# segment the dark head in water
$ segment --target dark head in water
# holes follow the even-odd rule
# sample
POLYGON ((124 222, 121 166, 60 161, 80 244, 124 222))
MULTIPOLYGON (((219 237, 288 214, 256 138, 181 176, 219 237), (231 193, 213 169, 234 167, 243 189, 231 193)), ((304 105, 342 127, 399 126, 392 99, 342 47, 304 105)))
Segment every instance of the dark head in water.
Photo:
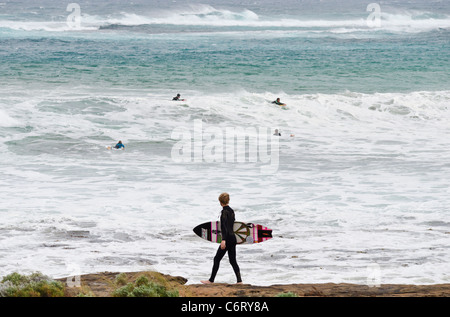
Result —
POLYGON ((280 101, 280 98, 277 98, 276 100, 271 103, 279 105, 281 106, 285 106, 285 104, 280 101))

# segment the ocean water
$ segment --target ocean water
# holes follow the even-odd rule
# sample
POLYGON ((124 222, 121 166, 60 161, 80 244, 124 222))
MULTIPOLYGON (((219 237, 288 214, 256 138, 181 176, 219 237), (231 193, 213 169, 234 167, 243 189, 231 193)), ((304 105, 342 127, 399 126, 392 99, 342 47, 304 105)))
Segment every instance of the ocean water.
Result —
MULTIPOLYGON (((222 192, 229 192, 237 220, 262 224, 272 228, 274 238, 261 244, 238 246, 238 258, 244 282, 258 285, 323 282, 432 284, 449 282, 450 196, 450 4, 444 1, 382 1, 379 12, 367 11, 368 1, 178 1, 78 1, 74 8, 55 1, 26 1, 0 2, 0 277, 15 271, 26 273, 37 271, 56 277, 106 271, 154 270, 186 277, 192 284, 209 277, 216 245, 198 238, 191 229, 199 223, 217 220, 221 209, 216 197, 222 192), (228 128, 246 132, 249 151, 254 134, 267 136, 271 150, 263 151, 258 143, 256 156, 248 151, 242 161, 229 147, 211 149, 211 144, 224 145, 228 128), (106 150, 120 139, 127 146, 125 151, 106 150), (288 105, 284 109, 270 103, 278 97, 288 105), (170 100, 179 92, 186 101, 177 103, 170 100), (180 160, 179 144, 189 145, 180 160), (280 137, 270 136, 274 129, 280 129, 280 137)), ((234 274, 225 257, 215 281, 234 283, 234 274)))

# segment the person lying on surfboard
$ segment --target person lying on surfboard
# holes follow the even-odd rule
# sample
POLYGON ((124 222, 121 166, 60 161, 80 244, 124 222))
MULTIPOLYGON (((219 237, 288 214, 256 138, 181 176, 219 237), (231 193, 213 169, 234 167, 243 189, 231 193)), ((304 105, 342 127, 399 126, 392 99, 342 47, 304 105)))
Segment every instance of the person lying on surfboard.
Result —
POLYGON ((185 99, 181 99, 180 100, 181 96, 180 94, 176 94, 178 95, 172 98, 174 99, 171 100, 176 101, 185 101, 185 99))
POLYGON ((277 98, 276 100, 271 103, 276 104, 282 106, 286 106, 286 104, 282 103, 280 100, 280 98, 277 98))
POLYGON ((122 142, 123 141, 119 141, 114 147, 116 149, 125 149, 125 147, 122 142))
POLYGON ((237 283, 242 283, 242 281, 240 273, 240 269, 236 260, 236 248, 237 242, 236 237, 233 230, 233 226, 235 221, 235 214, 232 208, 228 206, 230 197, 228 193, 222 193, 219 197, 220 204, 223 208, 221 214, 220 221, 221 225, 222 239, 221 243, 214 258, 212 272, 209 280, 201 281, 204 284, 209 284, 214 283, 215 277, 217 273, 219 268, 220 262, 224 255, 228 252, 228 256, 230 264, 231 264, 237 279, 237 283))

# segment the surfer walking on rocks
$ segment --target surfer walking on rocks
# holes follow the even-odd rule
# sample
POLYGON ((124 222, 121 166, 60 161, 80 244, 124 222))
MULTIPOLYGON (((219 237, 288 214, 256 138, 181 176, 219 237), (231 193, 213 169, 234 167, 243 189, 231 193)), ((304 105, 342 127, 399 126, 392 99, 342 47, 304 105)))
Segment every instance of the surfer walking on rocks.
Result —
POLYGON ((209 280, 201 281, 203 284, 207 284, 214 283, 214 281, 220 265, 220 262, 227 251, 228 253, 229 261, 232 266, 237 278, 237 283, 243 283, 240 274, 240 270, 236 258, 236 249, 237 241, 233 230, 233 226, 235 221, 235 214, 233 209, 228 206, 230 198, 228 193, 222 193, 219 197, 219 202, 223 208, 221 214, 220 221, 221 225, 222 239, 221 243, 214 258, 212 272, 209 280))

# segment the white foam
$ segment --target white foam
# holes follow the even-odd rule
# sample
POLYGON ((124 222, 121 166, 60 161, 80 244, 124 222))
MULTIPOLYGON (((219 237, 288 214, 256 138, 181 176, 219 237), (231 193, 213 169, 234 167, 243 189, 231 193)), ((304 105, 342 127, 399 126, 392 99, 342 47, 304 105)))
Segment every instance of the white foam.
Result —
POLYGON ((11 127, 20 126, 20 122, 17 120, 11 117, 5 112, 1 110, 0 111, 0 127, 11 127))
POLYGON ((0 22, 0 28, 4 28, 8 29, 24 31, 41 31, 56 32, 79 31, 91 31, 98 30, 98 27, 94 25, 88 25, 82 24, 78 27, 72 26, 65 22, 49 21, 18 21, 4 20, 0 22))
MULTIPOLYGON (((0 140, 6 150, 0 152, 0 193, 2 221, 0 228, 1 276, 16 271, 39 271, 54 276, 68 276, 75 265, 80 272, 156 270, 189 278, 189 283, 196 283, 209 275, 216 246, 196 237, 191 230, 196 224, 217 219, 220 209, 216 197, 223 191, 230 192, 237 219, 266 225, 274 229, 274 239, 258 245, 242 246, 238 251, 242 273, 246 282, 259 285, 308 282, 338 282, 367 283, 367 269, 374 263, 379 265, 382 281, 401 283, 431 283, 448 282, 444 264, 449 255, 446 239, 448 224, 443 216, 449 202, 446 168, 449 145, 449 91, 429 92, 364 94, 356 93, 291 95, 280 92, 251 93, 245 91, 211 94, 193 91, 182 93, 189 100, 185 107, 171 101, 172 92, 162 91, 84 91, 77 92, 43 91, 15 97, 13 110, 1 113, 33 127, 0 140), (204 127, 261 126, 281 129, 280 146, 280 167, 276 175, 263 175, 255 164, 219 163, 175 163, 170 158, 171 130, 181 126, 191 130, 195 119, 202 119, 204 127), (126 151, 108 151, 104 148, 119 139, 124 139, 126 151), (288 104, 286 110, 270 103, 277 97, 288 104), (54 141, 55 137, 71 144, 70 150, 54 141)), ((217 281, 234 282, 232 270, 223 263, 217 281)))
POLYGON ((450 16, 444 15, 435 16, 427 12, 406 11, 401 13, 384 11, 380 12, 380 27, 370 27, 367 21, 368 15, 361 14, 360 18, 333 19, 309 18, 298 16, 272 17, 268 16, 260 16, 251 10, 233 11, 222 9, 217 9, 209 5, 192 5, 175 12, 171 11, 156 11, 147 15, 131 12, 124 12, 102 16, 90 14, 84 11, 81 15, 81 23, 79 27, 75 28, 64 21, 16 21, 6 20, 0 21, 0 28, 7 28, 18 30, 31 31, 40 30, 56 32, 67 31, 91 31, 112 25, 128 26, 155 25, 194 26, 231 27, 278 28, 293 28, 310 30, 316 33, 324 32, 337 33, 341 34, 345 33, 382 31, 399 32, 425 32, 433 30, 450 28, 450 16))
MULTIPOLYGON (((289 28, 318 29, 322 29, 322 31, 341 32, 351 32, 374 31, 374 29, 368 26, 366 17, 342 20, 310 19, 299 17, 288 17, 277 18, 261 17, 249 10, 245 10, 241 12, 233 12, 226 10, 219 10, 209 6, 204 6, 197 10, 190 10, 182 12, 172 13, 162 13, 161 16, 144 16, 133 13, 124 13, 119 17, 113 17, 105 19, 101 17, 90 17, 85 19, 91 23, 124 25, 129 26, 159 24, 166 25, 213 26, 270 27, 289 28)), ((450 17, 446 16, 437 18, 413 14, 407 12, 403 14, 393 14, 386 12, 382 12, 380 17, 381 21, 381 27, 376 29, 403 32, 415 32, 428 31, 440 28, 450 28, 450 17)))

